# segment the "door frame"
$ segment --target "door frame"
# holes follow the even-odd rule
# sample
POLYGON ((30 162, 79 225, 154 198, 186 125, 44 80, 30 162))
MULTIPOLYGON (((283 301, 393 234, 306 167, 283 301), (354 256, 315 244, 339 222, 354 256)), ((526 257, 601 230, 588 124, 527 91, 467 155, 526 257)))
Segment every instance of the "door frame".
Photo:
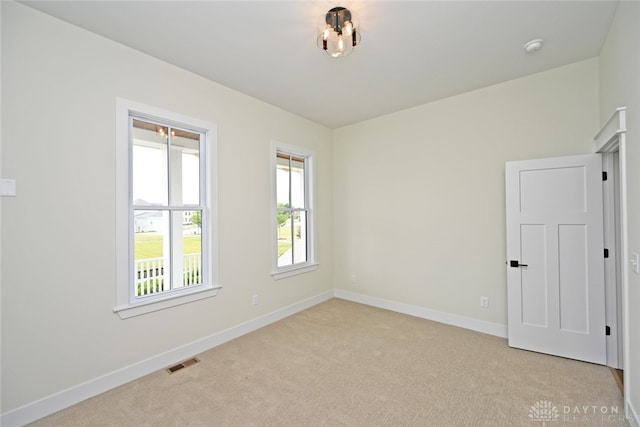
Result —
MULTIPOLYGON (((619 203, 619 215, 608 214, 608 220, 605 226, 605 242, 620 249, 620 254, 616 257, 620 273, 620 284, 617 288, 622 291, 620 297, 621 306, 616 307, 623 312, 621 317, 618 313, 617 318, 622 320, 622 324, 617 329, 623 330, 616 337, 623 342, 615 344, 617 349, 622 348, 622 365, 624 370, 628 372, 629 366, 629 348, 628 285, 629 269, 627 260, 629 259, 628 245, 626 159, 626 107, 619 107, 613 113, 594 137, 595 147, 595 152, 603 154, 603 166, 610 169, 615 174, 614 178, 618 181, 619 199, 616 198, 614 186, 603 186, 605 200, 606 204, 619 203), (615 231, 615 224, 616 216, 619 221, 619 235, 615 231), (618 158, 617 174, 615 172, 615 158, 616 154, 618 158), (617 237, 620 241, 616 242, 617 237)), ((609 360, 609 350, 606 358, 609 366, 619 367, 620 354, 616 354, 615 359, 609 360)), ((616 289, 616 284, 606 283, 607 295, 609 299, 617 297, 608 293, 610 289, 616 289)), ((630 393, 628 381, 624 386, 624 392, 627 397, 630 393)), ((605 280, 615 280, 615 274, 607 274, 605 280)), ((605 211, 612 207, 605 205, 605 211)))

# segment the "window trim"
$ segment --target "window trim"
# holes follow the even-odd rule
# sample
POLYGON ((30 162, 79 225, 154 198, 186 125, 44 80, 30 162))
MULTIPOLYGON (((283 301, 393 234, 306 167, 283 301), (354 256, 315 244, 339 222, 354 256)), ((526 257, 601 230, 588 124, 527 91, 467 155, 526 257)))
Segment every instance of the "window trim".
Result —
POLYGON ((271 239, 272 254, 271 271, 272 278, 276 280, 316 270, 319 264, 317 258, 316 240, 317 232, 316 228, 315 195, 316 191, 315 184, 316 180, 315 165, 315 152, 312 150, 283 143, 272 139, 270 152, 271 156, 271 222, 272 226, 271 239), (278 226, 277 217, 276 173, 277 169, 277 152, 284 152, 291 155, 304 158, 305 168, 305 195, 306 199, 305 203, 308 210, 307 219, 308 223, 307 238, 307 262, 282 267, 278 267, 277 230, 278 226))
POLYGON ((116 238, 116 305, 112 310, 124 319, 215 296, 220 288, 219 278, 217 171, 217 128, 215 124, 185 116, 169 111, 120 98, 116 98, 116 238), (206 246, 209 256, 201 261, 207 264, 203 285, 195 288, 187 288, 160 294, 151 298, 136 299, 131 283, 133 238, 130 232, 133 218, 130 200, 131 195, 130 178, 132 173, 131 156, 131 148, 129 138, 129 122, 131 113, 140 118, 154 120, 203 133, 205 149, 205 171, 201 171, 206 187, 204 192, 206 209, 209 221, 209 231, 202 237, 202 244, 206 246))

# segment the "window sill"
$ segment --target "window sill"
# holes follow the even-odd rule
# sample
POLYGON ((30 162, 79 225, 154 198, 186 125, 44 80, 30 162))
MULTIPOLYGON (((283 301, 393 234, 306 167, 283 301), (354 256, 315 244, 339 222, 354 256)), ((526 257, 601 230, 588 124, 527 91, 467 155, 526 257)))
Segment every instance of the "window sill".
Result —
POLYGON ((279 280, 288 277, 313 271, 317 270, 318 264, 316 263, 312 264, 306 264, 299 266, 295 266, 286 268, 276 272, 271 273, 273 280, 279 280))
POLYGON ((125 319, 152 312, 184 304, 203 299, 216 296, 221 286, 216 286, 197 290, 187 293, 183 293, 177 296, 173 295, 162 299, 156 299, 148 301, 144 301, 132 304, 116 307, 112 310, 119 315, 121 319, 125 319))

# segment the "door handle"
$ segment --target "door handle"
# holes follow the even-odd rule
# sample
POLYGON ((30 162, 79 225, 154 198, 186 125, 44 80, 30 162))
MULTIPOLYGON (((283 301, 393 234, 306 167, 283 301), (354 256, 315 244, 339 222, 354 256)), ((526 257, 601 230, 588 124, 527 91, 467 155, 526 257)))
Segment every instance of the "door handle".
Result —
POLYGON ((520 264, 519 261, 515 260, 510 260, 510 267, 526 267, 529 265, 525 264, 520 264))

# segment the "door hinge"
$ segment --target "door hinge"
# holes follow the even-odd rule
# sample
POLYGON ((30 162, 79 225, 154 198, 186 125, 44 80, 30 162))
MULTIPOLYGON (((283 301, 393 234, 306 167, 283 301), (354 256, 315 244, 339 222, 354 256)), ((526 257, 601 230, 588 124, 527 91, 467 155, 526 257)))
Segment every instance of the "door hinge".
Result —
POLYGON ((611 330, 610 326, 606 326, 605 330, 606 336, 610 336, 611 334, 611 330))
POLYGON ((609 258, 609 251, 606 247, 604 250, 604 258, 609 258))
POLYGON ((603 171, 602 174, 602 179, 603 181, 607 181, 608 179, 608 175, 606 171, 603 171))

